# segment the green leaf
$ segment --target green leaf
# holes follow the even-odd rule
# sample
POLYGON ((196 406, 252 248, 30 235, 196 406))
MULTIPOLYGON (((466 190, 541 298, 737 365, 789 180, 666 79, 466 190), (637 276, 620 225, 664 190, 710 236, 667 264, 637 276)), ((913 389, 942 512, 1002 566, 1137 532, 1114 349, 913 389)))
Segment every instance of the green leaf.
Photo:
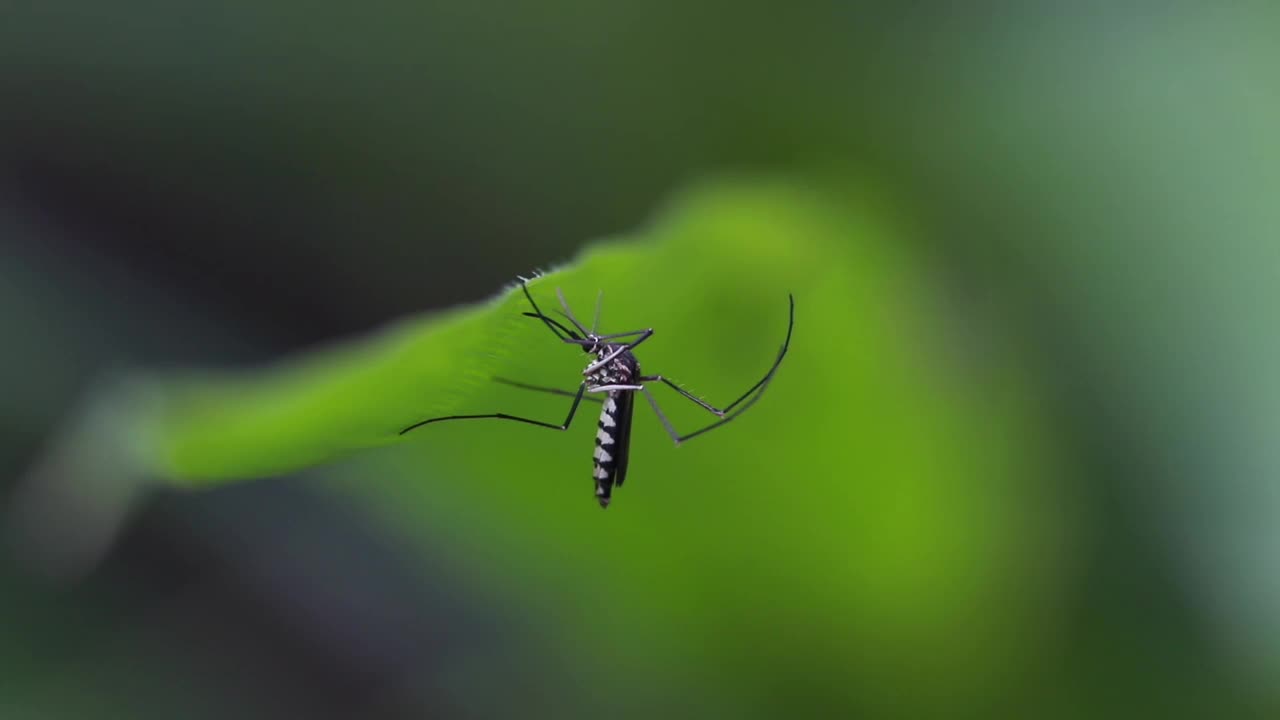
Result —
MULTIPOLYGON (((178 484, 203 484, 277 474, 325 462, 357 450, 399 442, 423 442, 437 427, 401 437, 397 431, 422 419, 455 413, 503 411, 502 399, 512 389, 491 387, 493 376, 524 378, 536 368, 551 382, 572 390, 580 378, 568 369, 583 366, 588 359, 572 346, 563 346, 538 322, 520 315, 529 306, 515 285, 491 300, 452 311, 403 320, 371 336, 263 369, 165 378, 156 386, 164 401, 154 406, 145 429, 152 449, 151 468, 159 477, 178 484)), ((768 367, 785 332, 788 291, 797 291, 802 327, 807 313, 806 285, 817 289, 836 260, 820 242, 837 234, 844 212, 831 201, 781 185, 751 189, 747 198, 726 198, 724 188, 698 190, 641 237, 595 245, 570 266, 531 281, 528 286, 547 312, 558 307, 553 288, 562 287, 579 314, 589 317, 598 292, 603 290, 603 318, 609 329, 657 328, 657 334, 643 348, 663 363, 651 367, 693 382, 680 368, 708 366, 700 359, 691 364, 680 346, 715 360, 698 387, 717 391, 722 404, 751 385, 768 367), (707 214, 703 205, 728 202, 746 209, 707 214)), ((474 425, 464 431, 483 443, 496 429, 474 425)), ((543 400, 547 420, 560 421, 564 411, 543 400)))
MULTIPOLYGON (((643 402, 637 406, 630 474, 607 513, 594 506, 591 476, 595 405, 566 434, 497 420, 440 423, 400 436, 399 429, 433 415, 504 411, 560 422, 570 401, 494 383, 491 376, 574 389, 588 358, 527 317, 524 296, 509 289, 484 303, 398 322, 382 332, 259 370, 142 380, 147 395, 130 420, 136 466, 169 483, 191 487, 262 476, 349 458, 326 486, 368 507, 400 534, 458 557, 479 592, 510 599, 547 623, 547 651, 570 653, 598 671, 576 678, 603 693, 639 697, 625 668, 698 697, 718 682, 710 669, 796 692, 802 704, 856 691, 893 705, 911 694, 893 683, 930 671, 937 698, 910 697, 920 706, 978 691, 1025 661, 1060 559, 1058 498, 1052 493, 1057 455, 1028 376, 1002 335, 944 301, 923 257, 886 221, 887 211, 854 189, 786 180, 728 179, 691 188, 634 235, 594 244, 570 264, 528 285, 546 311, 560 286, 579 315, 589 317, 601 290, 603 331, 654 327, 655 335, 636 351, 645 371, 667 374, 715 404, 724 404, 755 382, 771 364, 786 330, 788 292, 796 297, 792 350, 759 403, 733 423, 675 448, 643 402), (862 667, 858 688, 845 687, 848 667, 862 667)), ((661 386, 654 392, 679 429, 692 429, 714 418, 661 386)))

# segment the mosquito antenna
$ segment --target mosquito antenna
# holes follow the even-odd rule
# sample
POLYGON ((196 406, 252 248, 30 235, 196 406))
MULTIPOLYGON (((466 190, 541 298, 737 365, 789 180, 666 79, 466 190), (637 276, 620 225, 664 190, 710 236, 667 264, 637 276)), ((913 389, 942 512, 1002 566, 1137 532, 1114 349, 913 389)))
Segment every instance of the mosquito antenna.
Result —
POLYGON ((591 328, 592 335, 598 332, 602 301, 603 293, 602 287, 598 292, 593 321, 591 328))
POLYGON ((565 336, 559 333, 563 332, 575 340, 581 340, 580 336, 565 327, 565 326, 543 314, 539 307, 532 297, 527 287, 527 283, 521 282, 521 288, 530 304, 534 309, 534 313, 525 312, 524 315, 542 320, 547 327, 562 340, 568 340, 565 336))
POLYGON ((576 318, 572 313, 566 300, 561 288, 557 287, 556 292, 561 305, 563 307, 565 315, 577 329, 581 332, 583 336, 590 336, 591 334, 576 318))
POLYGON ((524 312, 523 315, 529 317, 539 319, 567 334, 568 337, 577 340, 582 340, 579 335, 554 319, 538 313, 530 312, 524 312))

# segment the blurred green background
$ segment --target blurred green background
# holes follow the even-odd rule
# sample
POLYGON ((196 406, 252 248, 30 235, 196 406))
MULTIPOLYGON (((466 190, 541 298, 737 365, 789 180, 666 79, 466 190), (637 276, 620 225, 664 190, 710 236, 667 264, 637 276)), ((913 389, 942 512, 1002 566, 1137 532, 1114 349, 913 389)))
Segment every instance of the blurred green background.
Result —
MULTIPOLYGON (((5 339, 2 462, 7 543, 0 560, 0 717, 1055 716, 1275 717, 1280 712, 1280 358, 1271 312, 1280 294, 1280 63, 1276 10, 1170 5, 1161 11, 1029 5, 1007 11, 807 3, 378 4, 72 2, 0 8, 0 334, 5 339), (283 475, 197 490, 155 491, 125 513, 109 466, 80 458, 56 493, 42 492, 27 471, 58 448, 105 376, 135 370, 254 368, 279 358, 368 368, 386 336, 375 332, 396 317, 428 341, 440 322, 429 312, 491 298, 504 282, 581 256, 537 290, 561 284, 580 310, 603 286, 605 327, 655 326, 644 369, 669 373, 716 402, 751 384, 785 329, 785 292, 797 294, 796 346, 768 393, 742 420, 676 450, 641 404, 631 475, 607 513, 590 498, 588 420, 570 432, 458 424, 377 449, 382 397, 355 399, 357 434, 334 460, 283 475)), ((582 359, 520 321, 516 298, 451 315, 479 337, 501 326, 489 363, 532 382, 573 385, 582 359)), ((450 398, 477 413, 499 409, 559 419, 564 405, 462 377, 450 398)), ((422 388, 379 374, 391 424, 450 389, 425 367, 422 388)), ((81 427, 79 441, 107 449, 119 446, 115 415, 81 427)), ((663 395, 684 427, 700 419, 663 395)), ((341 429, 335 405, 314 423, 341 429)))

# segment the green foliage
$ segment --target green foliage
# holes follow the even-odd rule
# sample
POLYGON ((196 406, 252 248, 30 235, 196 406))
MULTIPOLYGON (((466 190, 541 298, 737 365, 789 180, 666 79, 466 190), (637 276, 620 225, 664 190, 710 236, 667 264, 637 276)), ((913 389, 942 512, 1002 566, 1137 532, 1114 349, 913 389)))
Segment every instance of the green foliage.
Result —
MULTIPOLYGON (((264 369, 173 378, 160 385, 163 400, 149 430, 159 476, 183 485, 269 475, 317 464, 355 450, 399 441, 398 430, 423 418, 459 412, 483 412, 490 401, 509 408, 511 389, 492 387, 491 376, 521 377, 537 371, 548 383, 574 388, 578 377, 564 369, 586 361, 574 347, 559 346, 539 324, 519 314, 529 308, 522 294, 510 287, 488 303, 406 320, 364 339, 264 369)), ((658 328, 640 356, 646 367, 672 374, 713 398, 734 396, 767 369, 785 330, 787 292, 797 291, 802 327, 821 320, 823 296, 805 296, 847 279, 831 271, 842 264, 847 249, 831 242, 847 232, 868 233, 849 222, 837 199, 783 184, 705 188, 692 193, 642 236, 598 244, 570 266, 529 283, 547 311, 557 307, 553 287, 562 287, 581 315, 589 314, 599 291, 605 290, 603 320, 607 329, 658 328)), ((896 279, 867 266, 855 294, 896 279)), ((461 432, 478 440, 505 434, 505 428, 473 426, 443 433, 461 432)), ((807 341, 840 350, 847 339, 810 337, 807 341)), ((439 427, 406 438, 429 443, 439 427)), ((844 360, 851 368, 861 361, 855 356, 844 360)))
MULTIPOLYGON (((509 289, 490 302, 399 323, 372 336, 262 370, 152 380, 156 400, 137 416, 145 467, 172 484, 194 486, 296 470, 372 448, 342 464, 331 487, 388 519, 404 537, 449 548, 479 592, 522 599, 546 635, 536 653, 572 652, 601 671, 581 679, 605 693, 640 693, 629 672, 697 696, 725 678, 759 677, 761 699, 819 703, 851 694, 903 703, 901 679, 932 671, 932 696, 910 699, 924 708, 983 691, 1019 668, 1035 609, 1045 608, 1058 545, 1048 473, 1053 453, 1015 359, 932 293, 921 259, 896 238, 879 211, 846 190, 778 181, 729 180, 692 189, 639 233, 595 245, 571 264, 529 284, 547 310, 559 286, 584 317, 603 289, 602 330, 657 329, 638 354, 646 371, 665 373, 718 404, 735 397, 767 369, 785 333, 788 291, 796 297, 796 329, 791 352, 763 399, 738 421, 676 449, 642 402, 638 407, 630 477, 607 512, 595 507, 590 476, 594 405, 564 435, 512 423, 477 421, 434 425, 402 437, 396 431, 422 418, 457 412, 515 412, 560 421, 569 401, 491 383, 492 375, 572 389, 587 358, 526 317, 524 296, 509 289)), ((710 416, 661 387, 655 391, 679 428, 693 428, 710 416)), ((555 669, 526 668, 528 683, 555 669)))

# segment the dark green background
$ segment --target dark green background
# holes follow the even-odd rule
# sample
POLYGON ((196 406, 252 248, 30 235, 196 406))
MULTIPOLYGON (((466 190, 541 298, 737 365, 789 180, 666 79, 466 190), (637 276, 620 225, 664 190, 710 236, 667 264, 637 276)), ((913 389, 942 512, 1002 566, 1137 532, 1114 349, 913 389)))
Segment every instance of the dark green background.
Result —
MULTIPOLYGON (((353 501, 353 485, 405 486, 376 470, 399 449, 292 476, 197 493, 162 494, 137 511, 99 566, 70 583, 21 535, 3 560, 0 710, 7 717, 352 717, 543 713, 707 711, 726 716, 798 714, 981 715, 1003 710, 1059 715, 1269 716, 1275 712, 1280 606, 1276 575, 1280 402, 1274 322, 1280 179, 1280 57, 1275 12, 1167 7, 1160 12, 1023 6, 1015 11, 725 3, 389 4, 79 2, 11 5, 0 10, 0 301, 5 385, 0 448, 10 489, 95 378, 113 368, 241 365, 364 331, 400 315, 486 297, 515 275, 568 258, 591 239, 641 228, 673 193, 706 176, 789 177, 849 189, 887 220, 879 240, 908 262, 909 285, 889 305, 928 319, 960 356, 914 360, 985 367, 1015 357, 1036 430, 1052 437, 1027 483, 1051 512, 998 526, 999 550, 974 566, 991 568, 1023 546, 1042 559, 1033 591, 1019 572, 978 584, 980 633, 956 615, 940 625, 912 624, 942 600, 881 587, 876 606, 811 563, 771 564, 792 574, 762 590, 742 565, 679 580, 650 571, 625 581, 621 607, 653 612, 689 586, 706 592, 690 622, 630 623, 611 645, 560 603, 577 586, 612 587, 579 565, 567 577, 510 567, 482 537, 543 538, 552 557, 572 540, 570 528, 514 523, 518 502, 493 509, 454 491, 450 526, 427 508, 353 501), (787 588, 816 588, 841 615, 828 633, 791 630, 824 626, 787 588), (956 658, 1001 658, 992 673, 956 658), (778 615, 733 615, 766 607, 776 597, 778 615)), ((922 519, 928 496, 847 526, 891 537, 922 519)), ((714 522, 749 534, 777 505, 756 489, 714 522)), ((799 431, 761 448, 766 424, 739 435, 775 459, 807 449, 799 431)), ((533 466, 522 494, 550 482, 567 503, 563 466, 533 466)), ((623 499, 656 514, 660 482, 635 479, 623 499)), ((839 410, 780 394, 788 424, 839 410)), ((938 577, 949 558, 907 556, 906 576, 938 577)), ((849 551, 890 564, 904 549, 852 543, 849 551)), ((671 516, 695 527, 707 509, 671 503, 671 516)), ((17 523, 75 527, 75 514, 54 514, 17 523)), ((987 519, 959 503, 950 522, 975 527, 987 519)), ((485 444, 493 433, 456 430, 455 442, 485 444)), ((446 483, 463 472, 444 465, 421 483, 446 483)), ((975 409, 965 421, 979 428, 996 417, 975 409)), ((779 422, 762 401, 752 422, 779 422)), ((678 465, 653 442, 652 463, 678 465)), ((585 501, 557 513, 599 513, 585 501)))

